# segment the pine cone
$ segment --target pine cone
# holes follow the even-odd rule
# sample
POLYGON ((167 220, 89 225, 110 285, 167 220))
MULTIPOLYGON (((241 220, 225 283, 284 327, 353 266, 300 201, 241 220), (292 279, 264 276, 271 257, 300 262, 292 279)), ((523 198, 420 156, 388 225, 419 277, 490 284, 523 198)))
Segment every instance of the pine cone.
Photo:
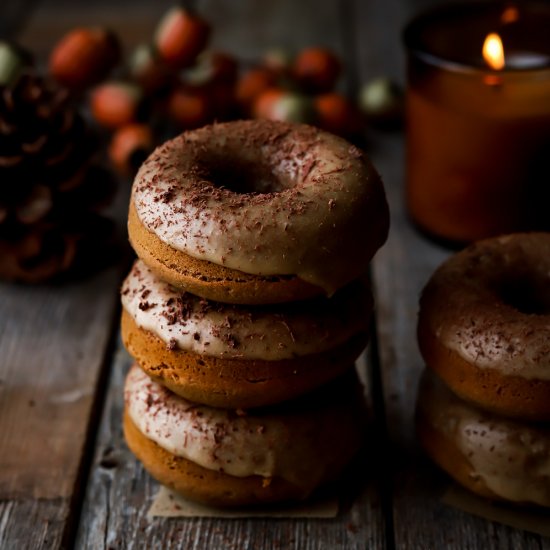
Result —
POLYGON ((53 278, 62 274, 89 273, 104 266, 112 260, 116 249, 113 242, 114 227, 112 222, 95 213, 87 213, 54 222, 43 221, 33 224, 6 238, 0 237, 0 276, 6 280, 34 283, 39 283, 53 278))
POLYGON ((0 86, 0 276, 7 279, 34 282, 49 278, 72 267, 77 256, 76 244, 86 241, 87 228, 80 224, 75 228, 74 219, 91 220, 89 230, 95 229, 97 217, 88 215, 108 202, 114 190, 114 181, 106 171, 91 164, 97 148, 97 141, 87 129, 83 118, 70 102, 68 92, 55 83, 32 72, 25 72, 13 85, 0 86))

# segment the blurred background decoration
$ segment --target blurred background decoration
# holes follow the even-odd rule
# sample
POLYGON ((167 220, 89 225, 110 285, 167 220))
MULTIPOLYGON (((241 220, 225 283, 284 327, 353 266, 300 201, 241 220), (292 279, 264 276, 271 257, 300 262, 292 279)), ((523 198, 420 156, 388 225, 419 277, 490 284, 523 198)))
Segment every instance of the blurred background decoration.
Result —
MULTIPOLYGON (((382 76, 360 86, 347 80, 345 63, 339 53, 318 44, 295 47, 279 43, 256 55, 241 56, 237 53, 210 47, 217 28, 197 10, 192 1, 166 8, 151 29, 134 28, 132 37, 120 36, 116 23, 83 24, 67 29, 61 20, 59 36, 45 38, 42 51, 49 54, 33 63, 33 52, 25 51, 25 34, 18 43, 0 42, 0 77, 3 99, 0 103, 1 166, 6 178, 23 182, 19 187, 4 186, 0 199, 0 244, 3 259, 0 268, 0 278, 37 283, 55 276, 106 264, 112 232, 106 219, 96 214, 112 197, 116 182, 98 162, 102 161, 123 181, 129 180, 156 145, 181 132, 214 122, 248 118, 262 118, 312 124, 362 145, 367 127, 391 129, 401 127, 403 96, 398 85, 382 76)), ((40 28, 31 26, 32 42, 40 44, 40 28)))
POLYGON ((0 42, 0 182, 0 277, 29 283, 39 282, 74 270, 103 265, 108 255, 108 242, 112 233, 112 224, 98 212, 110 202, 115 189, 115 183, 108 170, 101 166, 98 159, 99 142, 65 88, 34 67, 31 54, 6 42, 0 42))
POLYGON ((117 38, 116 29, 79 27, 69 31, 53 46, 48 64, 49 72, 75 95, 80 95, 88 106, 95 122, 107 132, 111 141, 108 151, 113 165, 121 175, 131 176, 154 145, 182 131, 196 128, 212 122, 254 117, 312 124, 350 139, 360 139, 366 124, 396 125, 401 117, 401 93, 395 84, 378 80, 366 85, 361 92, 359 101, 342 92, 341 82, 344 65, 339 56, 328 48, 315 45, 302 48, 295 52, 282 46, 269 49, 258 59, 241 59, 232 52, 208 48, 216 29, 189 2, 184 6, 174 6, 161 16, 152 34, 144 36, 121 57, 121 40, 117 38))

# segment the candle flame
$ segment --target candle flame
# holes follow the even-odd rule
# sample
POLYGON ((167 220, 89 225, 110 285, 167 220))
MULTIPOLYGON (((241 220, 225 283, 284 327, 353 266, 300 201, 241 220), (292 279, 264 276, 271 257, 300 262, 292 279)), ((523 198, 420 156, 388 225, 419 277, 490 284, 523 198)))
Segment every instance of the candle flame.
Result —
POLYGON ((490 33, 485 39, 482 50, 483 57, 489 67, 495 70, 499 70, 503 69, 505 65, 505 61, 503 45, 500 36, 495 33, 490 33))

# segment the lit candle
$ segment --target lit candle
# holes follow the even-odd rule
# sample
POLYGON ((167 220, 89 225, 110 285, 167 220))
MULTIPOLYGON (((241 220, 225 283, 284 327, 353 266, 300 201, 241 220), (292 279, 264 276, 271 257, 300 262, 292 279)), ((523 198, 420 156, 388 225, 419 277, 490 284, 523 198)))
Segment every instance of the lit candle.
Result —
POLYGON ((483 45, 482 52, 483 58, 490 68, 497 70, 503 69, 505 65, 504 51, 501 39, 499 35, 495 33, 490 33, 486 38, 483 45))
POLYGON ((407 137, 407 203, 411 217, 422 229, 437 237, 461 243, 499 234, 521 230, 550 227, 550 38, 550 4, 525 1, 516 6, 489 2, 439 7, 415 19, 405 30, 405 41, 408 52, 407 137))

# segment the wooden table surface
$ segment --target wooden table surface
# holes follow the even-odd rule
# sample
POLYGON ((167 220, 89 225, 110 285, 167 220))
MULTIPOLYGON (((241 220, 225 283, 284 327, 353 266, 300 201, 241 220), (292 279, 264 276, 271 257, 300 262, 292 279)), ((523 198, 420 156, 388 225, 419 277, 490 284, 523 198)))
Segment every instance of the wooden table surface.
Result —
MULTIPOLYGON (((424 239, 410 225, 403 207, 403 134, 370 132, 367 137, 367 150, 384 178, 393 220, 389 240, 371 264, 376 303, 376 324, 368 360, 368 389, 373 417, 359 495, 334 519, 150 519, 145 515, 158 488, 126 448, 121 432, 122 384, 130 360, 118 337, 119 285, 128 265, 128 258, 89 279, 61 286, 24 287, 0 283, 0 549, 73 548, 81 549, 166 548, 218 549, 263 548, 329 549, 344 548, 463 549, 550 548, 550 540, 475 517, 440 503, 439 495, 449 481, 423 458, 414 436, 413 415, 417 383, 423 365, 414 340, 418 294, 435 268, 449 253, 424 239)), ((383 74, 404 82, 404 60, 399 32, 408 18, 427 3, 416 0, 261 0, 202 0, 197 5, 214 26, 213 44, 250 61, 270 47, 279 46, 291 49, 320 44, 334 49, 345 61, 347 90, 353 92, 359 83, 383 74)), ((172 2, 82 2, 30 1, 0 3, 0 33, 19 35, 20 42, 44 56, 59 35, 75 25, 107 24, 117 30, 128 47, 149 37, 157 19, 172 2)), ((113 212, 123 227, 129 182, 125 182, 113 212)))

